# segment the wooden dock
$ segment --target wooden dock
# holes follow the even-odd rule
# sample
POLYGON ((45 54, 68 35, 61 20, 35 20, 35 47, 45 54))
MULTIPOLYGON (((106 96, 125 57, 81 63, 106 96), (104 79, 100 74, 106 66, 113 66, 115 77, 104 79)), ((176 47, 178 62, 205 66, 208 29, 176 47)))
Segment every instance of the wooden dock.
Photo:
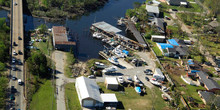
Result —
POLYGON ((102 51, 99 51, 99 55, 106 59, 106 60, 110 57, 102 51))

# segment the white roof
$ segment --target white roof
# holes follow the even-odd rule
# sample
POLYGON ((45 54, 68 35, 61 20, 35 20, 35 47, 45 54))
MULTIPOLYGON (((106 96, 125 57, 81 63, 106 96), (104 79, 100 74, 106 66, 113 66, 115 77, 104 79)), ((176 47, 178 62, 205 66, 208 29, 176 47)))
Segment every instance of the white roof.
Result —
POLYGON ((99 87, 96 83, 95 81, 89 79, 89 78, 82 76, 77 78, 76 77, 76 82, 78 89, 79 94, 77 94, 81 96, 81 99, 90 98, 91 98, 97 101, 102 102, 100 95, 99 88, 99 87))
POLYGON ((151 35, 153 39, 154 38, 158 38, 165 39, 165 36, 157 35, 151 35))
POLYGON ((149 12, 155 13, 159 14, 159 10, 158 6, 150 5, 146 5, 146 10, 149 12))
POLYGON ((94 26, 107 32, 120 33, 122 30, 119 29, 103 21, 101 22, 99 22, 92 24, 94 26))
POLYGON ((106 77, 105 79, 107 84, 113 84, 118 85, 118 81, 117 81, 116 77, 106 77))
POLYGON ((107 93, 103 94, 101 94, 101 96, 103 103, 106 102, 118 102, 118 101, 115 94, 107 93))

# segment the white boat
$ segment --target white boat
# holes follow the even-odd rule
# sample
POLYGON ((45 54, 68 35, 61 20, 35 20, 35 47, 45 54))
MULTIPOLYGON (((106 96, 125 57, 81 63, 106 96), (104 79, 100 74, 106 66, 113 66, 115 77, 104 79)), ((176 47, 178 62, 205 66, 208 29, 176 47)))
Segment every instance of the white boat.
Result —
POLYGON ((161 82, 160 84, 155 78, 151 78, 153 79, 150 79, 150 82, 155 85, 157 86, 161 86, 161 82))
POLYGON ((122 26, 124 26, 124 22, 122 16, 119 20, 118 18, 117 25, 122 26))
POLYGON ((102 33, 94 32, 92 36, 95 38, 101 39, 103 36, 100 34, 102 33))
POLYGON ((112 52, 116 55, 121 58, 124 58, 125 56, 125 55, 120 48, 122 46, 118 45, 115 49, 114 48, 112 52))
POLYGON ((113 64, 115 65, 119 65, 118 59, 114 56, 111 57, 107 59, 107 60, 113 64))
POLYGON ((107 42, 109 40, 105 39, 102 39, 102 42, 107 42))
POLYGON ((117 71, 117 67, 115 66, 111 66, 102 70, 103 73, 109 73, 117 71))
POLYGON ((106 68, 106 64, 105 66, 104 64, 99 62, 95 62, 95 66, 98 68, 106 68))

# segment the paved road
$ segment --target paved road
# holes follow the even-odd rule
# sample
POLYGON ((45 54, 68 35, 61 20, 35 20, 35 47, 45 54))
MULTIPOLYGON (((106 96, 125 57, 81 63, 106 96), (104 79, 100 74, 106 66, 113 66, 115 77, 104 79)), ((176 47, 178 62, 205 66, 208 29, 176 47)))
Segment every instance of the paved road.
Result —
MULTIPOLYGON (((11 54, 13 58, 17 59, 15 60, 19 60, 23 63, 22 64, 24 63, 24 55, 23 57, 24 49, 24 43, 23 38, 24 40, 23 27, 23 15, 22 0, 12 0, 12 35, 12 39, 11 37, 12 42, 11 46, 12 48, 12 53, 14 50, 17 54, 19 50, 23 53, 20 55, 15 55, 11 54), (18 40, 18 36, 19 36, 23 39, 22 40, 18 40), (12 44, 15 42, 17 45, 18 46, 13 46, 12 44), (18 5, 13 5, 16 3, 18 5)), ((26 108, 26 103, 24 97, 24 88, 23 86, 19 86, 17 80, 15 81, 10 80, 9 87, 14 86, 17 90, 16 96, 14 102, 15 106, 13 106, 17 109, 25 110, 26 108)), ((11 64, 14 65, 15 65, 17 69, 14 71, 11 70, 11 74, 12 76, 16 76, 17 78, 22 80, 23 83, 24 79, 23 65, 19 65, 15 64, 11 64)))

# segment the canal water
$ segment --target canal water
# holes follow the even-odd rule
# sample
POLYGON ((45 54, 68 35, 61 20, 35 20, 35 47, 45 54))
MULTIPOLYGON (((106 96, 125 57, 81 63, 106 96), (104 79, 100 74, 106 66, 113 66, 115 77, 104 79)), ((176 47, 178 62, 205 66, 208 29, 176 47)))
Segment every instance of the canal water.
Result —
MULTIPOLYGON (((47 22, 43 19, 39 18, 35 18, 31 16, 24 15, 25 29, 26 31, 34 29, 40 25, 40 24, 44 23, 50 28, 53 26, 65 26, 73 33, 72 38, 73 39, 78 39, 78 47, 76 55, 79 60, 84 61, 93 58, 99 58, 98 52, 103 49, 103 45, 101 41, 96 39, 93 39, 91 36, 89 28, 90 28, 91 24, 95 22, 104 21, 114 26, 118 25, 117 24, 117 19, 120 17, 124 17, 127 9, 133 9, 134 2, 138 2, 142 3, 146 1, 144 0, 110 0, 104 6, 95 11, 91 12, 90 13, 80 17, 80 18, 74 20, 68 19, 61 23, 57 22, 47 22)), ((4 10, 0 10, 0 17, 6 17, 8 12, 4 10)))

